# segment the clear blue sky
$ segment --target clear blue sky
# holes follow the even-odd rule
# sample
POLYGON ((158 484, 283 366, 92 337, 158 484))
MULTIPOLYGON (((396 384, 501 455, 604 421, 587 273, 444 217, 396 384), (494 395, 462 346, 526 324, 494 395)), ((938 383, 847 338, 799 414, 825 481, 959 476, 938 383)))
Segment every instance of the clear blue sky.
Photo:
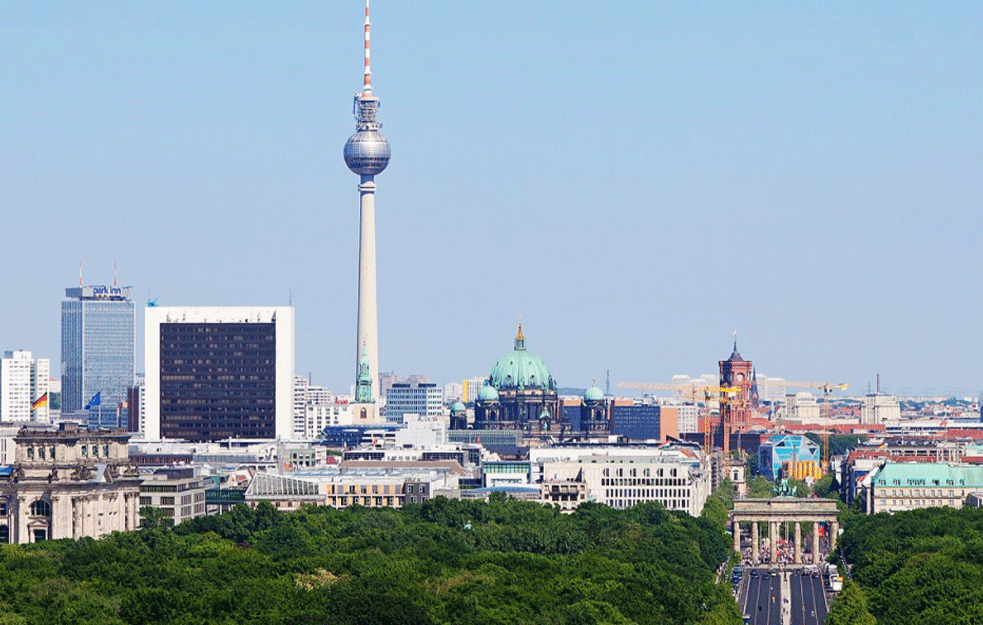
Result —
MULTIPOLYGON (((848 381, 860 392, 880 374, 887 390, 983 390, 983 250, 983 2, 698 3, 624 2, 420 2, 376 0, 373 4, 373 74, 393 161, 376 180, 381 369, 446 381, 485 374, 511 343, 520 312, 529 348, 543 358, 562 386, 586 386, 610 369, 612 380, 667 381, 674 373, 711 374, 730 352, 732 330, 760 372, 792 379, 848 381)), ((111 283, 114 258, 142 307, 149 295, 164 305, 285 305, 291 292, 297 320, 297 372, 345 393, 354 377, 358 208, 356 177, 343 165, 342 146, 354 128, 350 102, 361 81, 361 2, 0 2, 0 242, 0 349, 28 349, 59 362, 60 302, 84 259, 86 283, 111 283)))

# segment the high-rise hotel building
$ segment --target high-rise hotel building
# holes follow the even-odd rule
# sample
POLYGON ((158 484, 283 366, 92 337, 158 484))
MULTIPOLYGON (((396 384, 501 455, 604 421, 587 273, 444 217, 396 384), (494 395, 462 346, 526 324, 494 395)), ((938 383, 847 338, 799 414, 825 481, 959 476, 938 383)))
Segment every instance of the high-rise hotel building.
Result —
POLYGON ((293 434, 294 366, 294 309, 290 307, 147 307, 145 322, 145 377, 144 434, 147 439, 182 439, 192 441, 219 441, 233 439, 258 439, 291 438, 293 434))
POLYGON ((101 425, 116 425, 116 409, 126 401, 127 389, 133 384, 135 369, 135 308, 130 296, 130 287, 106 286, 85 286, 66 288, 66 300, 62 302, 61 349, 62 414, 78 413, 88 405, 96 406, 114 423, 101 425))

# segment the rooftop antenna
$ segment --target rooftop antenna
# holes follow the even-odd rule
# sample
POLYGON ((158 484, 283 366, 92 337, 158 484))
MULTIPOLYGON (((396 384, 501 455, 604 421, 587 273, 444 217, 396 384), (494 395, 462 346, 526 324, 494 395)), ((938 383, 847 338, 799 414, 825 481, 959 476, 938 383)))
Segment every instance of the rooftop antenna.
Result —
POLYGON ((288 305, 291 306, 292 306, 292 289, 288 289, 288 305))
POLYGON ((607 369, 606 374, 606 385, 605 394, 609 396, 611 395, 610 380, 610 369, 607 369))
POLYGON ((82 264, 82 260, 80 260, 79 265, 79 287, 83 287, 83 275, 82 264))
POLYGON ((365 5, 364 40, 364 65, 363 88, 363 93, 370 94, 372 91, 370 61, 370 19, 369 0, 366 0, 365 5))
POLYGON ((878 372, 876 375, 876 392, 879 396, 881 394, 882 390, 881 388, 880 375, 878 372))
POLYGON ((114 277, 113 286, 116 287, 118 286, 117 273, 117 262, 114 258, 114 277))

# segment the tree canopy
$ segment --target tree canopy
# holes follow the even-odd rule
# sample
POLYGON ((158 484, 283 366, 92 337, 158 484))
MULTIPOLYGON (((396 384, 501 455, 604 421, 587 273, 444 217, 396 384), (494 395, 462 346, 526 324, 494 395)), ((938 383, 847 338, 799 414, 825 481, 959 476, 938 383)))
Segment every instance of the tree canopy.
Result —
MULTIPOLYGON (((838 619, 848 610, 856 610, 861 598, 879 625, 942 624, 962 624, 983 623, 983 509, 940 507, 889 514, 885 513, 869 516, 850 514, 844 515, 844 530, 839 546, 847 562, 851 563, 856 589, 847 595, 848 584, 839 600, 833 604, 830 615, 838 619)), ((874 621, 831 620, 831 624, 874 621)))
POLYGON ((437 498, 400 509, 356 507, 344 510, 310 506, 285 514, 264 502, 254 509, 242 504, 224 515, 196 518, 171 529, 157 522, 133 533, 116 533, 103 539, 66 540, 0 547, 0 613, 4 623, 134 624, 139 623, 293 624, 306 623, 495 624, 499 623, 626 624, 740 623, 740 614, 726 587, 715 583, 715 571, 729 555, 729 540, 723 529, 718 501, 699 519, 650 503, 621 511, 593 503, 583 504, 571 515, 534 503, 494 495, 488 503, 437 498))

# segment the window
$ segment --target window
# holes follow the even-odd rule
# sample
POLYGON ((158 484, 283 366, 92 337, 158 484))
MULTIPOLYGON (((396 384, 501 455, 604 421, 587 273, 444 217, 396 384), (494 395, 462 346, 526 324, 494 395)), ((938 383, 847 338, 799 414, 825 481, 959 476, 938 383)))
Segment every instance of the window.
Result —
POLYGON ((9 527, 6 525, 0 525, 0 544, 9 544, 9 527))
POLYGON ((51 516, 50 504, 44 500, 35 500, 30 507, 30 512, 32 516, 51 516))

